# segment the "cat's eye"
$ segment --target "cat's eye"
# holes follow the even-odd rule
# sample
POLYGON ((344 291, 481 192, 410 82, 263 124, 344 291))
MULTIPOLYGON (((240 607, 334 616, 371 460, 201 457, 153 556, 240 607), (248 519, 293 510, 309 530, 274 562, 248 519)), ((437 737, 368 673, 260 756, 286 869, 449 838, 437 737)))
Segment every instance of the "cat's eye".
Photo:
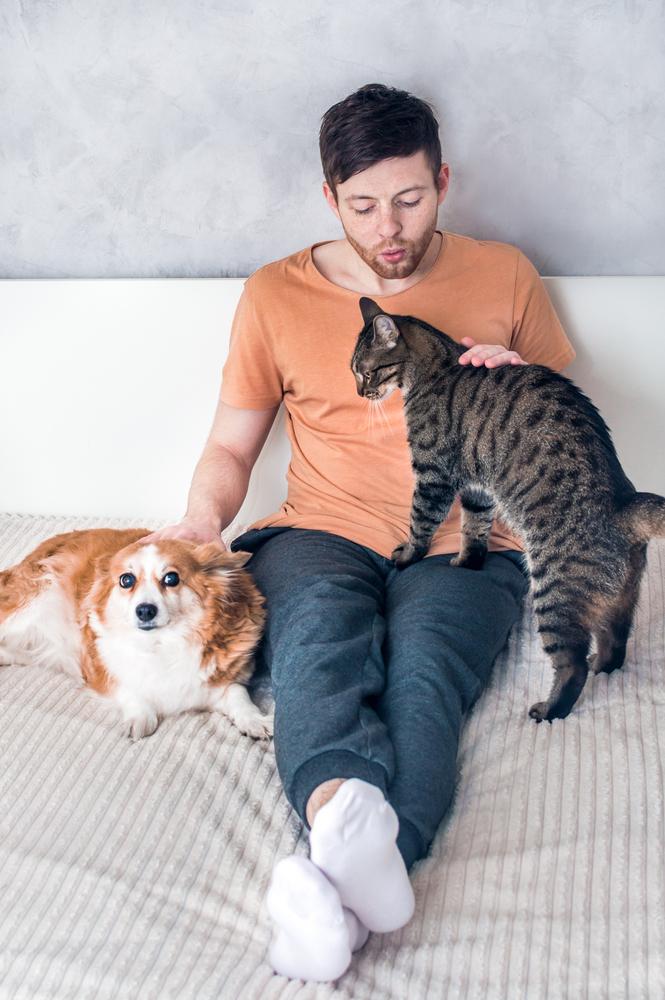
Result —
POLYGON ((371 378, 371 372, 365 372, 363 376, 364 381, 367 385, 370 382, 371 378))
POLYGON ((121 588, 126 589, 130 589, 136 584, 136 579, 134 575, 130 573, 126 573, 121 575, 119 579, 119 584, 121 588))
POLYGON ((178 585, 180 581, 179 575, 176 572, 173 571, 166 573, 161 582, 164 587, 174 587, 178 585))

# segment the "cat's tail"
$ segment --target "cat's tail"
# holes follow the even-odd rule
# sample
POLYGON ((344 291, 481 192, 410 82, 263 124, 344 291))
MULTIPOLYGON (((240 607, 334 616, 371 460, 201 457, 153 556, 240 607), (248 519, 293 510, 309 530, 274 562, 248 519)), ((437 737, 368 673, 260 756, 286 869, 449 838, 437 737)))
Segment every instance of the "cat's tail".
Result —
POLYGON ((627 532, 640 541, 647 541, 653 537, 665 537, 665 497, 655 494, 638 492, 634 494, 621 510, 619 514, 620 522, 627 532))

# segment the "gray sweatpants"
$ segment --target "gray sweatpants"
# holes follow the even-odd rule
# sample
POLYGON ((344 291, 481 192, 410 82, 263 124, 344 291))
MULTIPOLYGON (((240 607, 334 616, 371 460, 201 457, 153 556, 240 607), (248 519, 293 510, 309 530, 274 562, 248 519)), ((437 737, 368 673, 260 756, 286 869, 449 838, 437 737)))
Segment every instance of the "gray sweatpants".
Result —
POLYGON ((528 583, 520 553, 490 554, 481 572, 450 567, 451 556, 431 556, 399 572, 387 558, 334 534, 309 529, 269 528, 249 531, 234 542, 233 549, 253 552, 248 568, 268 602, 268 624, 262 647, 263 661, 271 673, 275 700, 275 747, 278 770, 288 799, 303 820, 309 795, 327 779, 358 777, 379 787, 396 810, 400 823, 398 844, 407 865, 424 856, 451 801, 454 789, 461 717, 479 695, 518 615, 528 583))

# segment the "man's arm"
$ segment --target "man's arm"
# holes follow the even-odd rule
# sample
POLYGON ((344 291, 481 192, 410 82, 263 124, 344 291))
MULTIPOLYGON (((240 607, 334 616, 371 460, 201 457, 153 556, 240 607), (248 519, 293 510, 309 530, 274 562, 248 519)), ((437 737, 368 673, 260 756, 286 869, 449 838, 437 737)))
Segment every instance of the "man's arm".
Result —
POLYGON ((165 538, 190 540, 201 543, 214 541, 221 544, 220 533, 231 523, 241 506, 246 494, 251 472, 270 430, 279 406, 261 410, 249 410, 230 406, 220 400, 209 437, 194 473, 189 493, 187 510, 180 524, 159 530, 141 541, 147 542, 165 538))

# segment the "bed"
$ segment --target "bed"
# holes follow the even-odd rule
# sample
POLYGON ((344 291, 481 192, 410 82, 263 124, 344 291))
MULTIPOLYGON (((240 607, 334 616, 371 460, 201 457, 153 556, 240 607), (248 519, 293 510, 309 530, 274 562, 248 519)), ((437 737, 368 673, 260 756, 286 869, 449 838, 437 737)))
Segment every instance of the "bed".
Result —
MULTIPOLYGON (((460 749, 456 798, 427 857, 412 870, 417 911, 409 926, 391 935, 373 935, 337 984, 307 984, 274 975, 266 959, 272 928, 263 899, 276 860, 308 849, 306 834, 282 794, 271 744, 244 737, 219 713, 188 713, 164 721, 153 736, 134 744, 123 738, 117 716, 62 674, 16 666, 0 667, 0 996, 5 1000, 161 1000, 365 998, 373 1000, 499 1000, 517 998, 654 998, 665 996, 665 542, 653 541, 625 669, 590 679, 571 716, 551 724, 534 725, 526 710, 550 688, 550 669, 536 635, 529 601, 495 666, 490 684, 467 718, 460 749)), ((155 527, 176 520, 209 422, 228 339, 228 325, 242 282, 2 282, 0 292, 10 335, 0 350, 3 485, 0 524, 0 568, 11 565, 49 535, 87 527, 155 527), (163 406, 178 393, 179 419, 163 406), (134 439, 140 433, 152 440, 150 455, 134 439), (187 357, 177 350, 187 321, 187 357)), ((593 395, 613 427, 622 460, 639 488, 665 493, 662 375, 665 279, 551 279, 547 287, 578 353, 576 380, 593 395), (631 337, 649 348, 649 365, 633 357, 631 337)), ((226 539, 282 502, 287 455, 283 428, 278 423, 266 445, 245 505, 226 539)), ((269 704, 269 683, 260 677, 253 695, 261 705, 269 704)))

